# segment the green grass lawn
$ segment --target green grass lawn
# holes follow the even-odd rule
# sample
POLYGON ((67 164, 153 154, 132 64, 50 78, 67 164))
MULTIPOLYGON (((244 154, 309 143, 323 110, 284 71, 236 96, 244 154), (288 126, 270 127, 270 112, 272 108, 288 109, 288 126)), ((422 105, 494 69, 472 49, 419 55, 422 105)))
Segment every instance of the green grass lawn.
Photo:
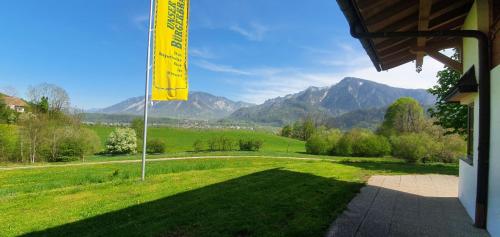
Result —
MULTIPOLYGON (((263 152, 287 152, 292 153, 301 152, 305 152, 304 142, 293 139, 278 136, 269 132, 244 130, 216 129, 190 129, 166 127, 152 127, 148 129, 148 135, 149 139, 156 138, 162 139, 167 145, 166 153, 171 153, 188 152, 193 151, 193 143, 199 139, 206 142, 208 139, 216 137, 223 136, 230 138, 236 141, 243 138, 256 138, 262 140, 264 144, 261 150, 263 152)), ((89 127, 94 130, 99 136, 103 145, 104 145, 107 137, 114 129, 113 127, 95 126, 89 127)))
POLYGON ((0 171, 0 236, 224 236, 322 236, 330 224, 363 185, 367 177, 374 174, 437 173, 457 175, 457 165, 408 165, 392 159, 377 160, 357 159, 353 162, 345 159, 316 161, 263 158, 235 158, 231 159, 204 159, 152 162, 148 164, 147 182, 139 182, 140 164, 107 164, 72 167, 54 167, 23 170, 0 171))

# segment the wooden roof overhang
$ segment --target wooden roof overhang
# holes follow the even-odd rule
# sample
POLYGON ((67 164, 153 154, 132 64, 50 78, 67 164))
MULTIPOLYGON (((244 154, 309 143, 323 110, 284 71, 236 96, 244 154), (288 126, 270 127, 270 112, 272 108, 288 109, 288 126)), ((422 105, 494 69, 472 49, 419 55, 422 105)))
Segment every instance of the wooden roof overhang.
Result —
MULTIPOLYGON (((369 32, 397 32, 422 31, 460 30, 473 3, 473 0, 337 0, 351 27, 361 27, 360 31, 369 32)), ((462 72, 462 64, 440 53, 440 50, 448 48, 461 48, 461 37, 437 38, 409 37, 407 38, 387 38, 359 39, 378 71, 387 70, 412 61, 416 61, 417 71, 421 70, 424 55, 428 55, 458 71, 462 72)))

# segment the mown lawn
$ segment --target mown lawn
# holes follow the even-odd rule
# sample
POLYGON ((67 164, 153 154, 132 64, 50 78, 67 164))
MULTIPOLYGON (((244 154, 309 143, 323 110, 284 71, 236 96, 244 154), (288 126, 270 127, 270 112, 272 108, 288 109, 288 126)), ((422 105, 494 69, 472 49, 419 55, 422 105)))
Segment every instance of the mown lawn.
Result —
POLYGON ((408 165, 396 160, 359 160, 352 162, 348 160, 334 161, 328 160, 316 161, 263 158, 235 158, 231 159, 205 159, 152 162, 148 164, 147 182, 139 182, 140 164, 107 164, 72 167, 55 167, 24 170, 0 171, 0 236, 231 236, 322 236, 330 224, 362 186, 367 177, 374 174, 434 173, 457 174, 457 167, 453 165, 408 165))
MULTIPOLYGON (((262 152, 287 152, 292 153, 301 152, 305 152, 304 142, 293 139, 278 136, 269 132, 244 130, 218 129, 190 129, 166 127, 152 127, 148 129, 148 138, 158 138, 163 140, 167 145, 166 149, 167 153, 189 152, 193 152, 193 143, 197 140, 201 140, 206 141, 211 138, 223 136, 234 140, 254 138, 262 140, 263 142, 262 152)), ((115 128, 114 127, 96 126, 90 126, 99 136, 103 145, 104 145, 107 137, 115 128)))

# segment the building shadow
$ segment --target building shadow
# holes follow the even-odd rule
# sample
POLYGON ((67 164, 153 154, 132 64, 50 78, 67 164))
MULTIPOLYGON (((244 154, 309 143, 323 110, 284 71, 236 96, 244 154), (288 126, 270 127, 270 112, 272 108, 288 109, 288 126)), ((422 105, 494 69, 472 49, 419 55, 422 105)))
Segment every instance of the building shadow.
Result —
POLYGON ((23 235, 27 236, 160 236, 173 237, 206 236, 323 236, 332 222, 345 208, 347 204, 359 191, 363 184, 358 182, 349 182, 281 169, 272 169, 263 171, 150 202, 107 213, 87 219, 23 235))
POLYGON ((422 187, 418 185, 414 185, 413 190, 410 189, 405 191, 392 188, 383 187, 376 185, 367 185, 361 189, 361 192, 349 203, 347 208, 333 223, 325 236, 329 237, 360 236, 358 237, 377 236, 405 236, 410 237, 433 236, 448 236, 453 237, 460 236, 467 237, 465 236, 489 237, 487 231, 480 229, 474 227, 472 219, 468 215, 456 196, 456 193, 452 194, 440 191, 447 188, 441 187, 435 188, 435 191, 424 191, 425 195, 417 193, 422 191, 422 187))

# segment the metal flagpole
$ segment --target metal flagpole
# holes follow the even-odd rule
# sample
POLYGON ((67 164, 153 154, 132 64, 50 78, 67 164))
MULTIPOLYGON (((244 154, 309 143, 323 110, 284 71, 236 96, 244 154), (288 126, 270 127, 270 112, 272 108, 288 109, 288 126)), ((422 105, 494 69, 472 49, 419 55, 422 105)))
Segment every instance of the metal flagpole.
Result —
POLYGON ((149 25, 148 30, 149 28, 148 41, 147 57, 146 74, 145 95, 144 110, 144 131, 143 142, 142 165, 142 174, 141 178, 143 182, 145 180, 146 164, 146 154, 147 138, 148 116, 149 97, 149 93, 150 73, 152 68, 151 61, 151 42, 153 30, 153 18, 154 0, 150 0, 150 4, 149 25))

